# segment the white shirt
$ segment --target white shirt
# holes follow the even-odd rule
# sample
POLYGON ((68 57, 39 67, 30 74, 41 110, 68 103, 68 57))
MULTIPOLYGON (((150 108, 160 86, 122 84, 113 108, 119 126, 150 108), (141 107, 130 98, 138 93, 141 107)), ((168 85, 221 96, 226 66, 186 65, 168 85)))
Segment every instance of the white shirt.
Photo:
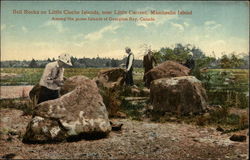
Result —
POLYGON ((59 90, 60 88, 60 86, 53 81, 55 80, 59 80, 63 81, 64 68, 60 67, 59 66, 58 61, 56 61, 54 62, 48 63, 46 66, 40 81, 39 84, 40 85, 48 88, 52 90, 59 90))
POLYGON ((131 67, 133 62, 134 56, 132 52, 130 52, 128 56, 129 58, 129 63, 128 64, 127 71, 129 71, 131 67), (129 56, 129 55, 130 55, 131 56, 129 56))

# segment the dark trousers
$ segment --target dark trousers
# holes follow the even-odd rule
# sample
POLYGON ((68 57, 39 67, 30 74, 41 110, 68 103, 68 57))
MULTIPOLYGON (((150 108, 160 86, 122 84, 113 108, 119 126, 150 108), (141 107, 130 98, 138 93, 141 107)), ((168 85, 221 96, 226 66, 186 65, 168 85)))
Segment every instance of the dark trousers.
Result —
POLYGON ((125 82, 127 86, 128 85, 132 86, 134 84, 133 79, 133 69, 130 69, 126 74, 125 82))
POLYGON ((38 104, 42 102, 55 99, 59 98, 59 91, 57 90, 53 90, 46 88, 48 87, 41 86, 40 93, 39 92, 38 102, 37 102, 38 104))

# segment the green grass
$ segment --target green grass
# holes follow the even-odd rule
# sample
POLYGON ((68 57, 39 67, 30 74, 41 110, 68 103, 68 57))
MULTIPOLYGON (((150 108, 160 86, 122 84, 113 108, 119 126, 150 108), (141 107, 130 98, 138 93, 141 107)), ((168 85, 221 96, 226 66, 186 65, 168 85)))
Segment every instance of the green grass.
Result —
POLYGON ((17 76, 6 79, 2 79, 1 77, 1 81, 0 85, 23 85, 36 84, 39 80, 41 77, 43 70, 44 69, 38 68, 2 68, 1 71, 1 73, 12 73, 17 74, 17 76))
MULTIPOLYGON (((40 79, 42 75, 44 69, 42 68, 2 68, 1 71, 1 73, 13 73, 18 74, 18 76, 6 79, 1 79, 1 85, 29 85, 33 85, 39 82, 40 79)), ((65 71, 64 75, 65 77, 69 77, 77 75, 83 75, 88 77, 92 79, 93 78, 96 76, 101 69, 97 68, 90 68, 86 69, 78 68, 66 68, 65 71)))
MULTIPOLYGON (((0 85, 2 86, 5 85, 33 85, 37 83, 38 83, 42 75, 44 68, 1 68, 1 73, 13 73, 18 75, 16 76, 11 78, 5 79, 1 79, 0 85)), ((99 71, 106 68, 66 68, 65 71, 64 76, 68 78, 69 77, 75 76, 78 75, 82 75, 91 78, 91 79, 97 76, 99 71)), ((142 79, 143 74, 143 69, 139 68, 135 68, 134 71, 135 72, 134 79, 137 80, 142 79)))
POLYGON ((207 92, 207 94, 209 98, 209 103, 212 104, 217 104, 229 107, 247 108, 248 106, 248 98, 247 94, 249 90, 249 71, 246 69, 211 69, 206 72, 202 73, 201 80, 207 92))

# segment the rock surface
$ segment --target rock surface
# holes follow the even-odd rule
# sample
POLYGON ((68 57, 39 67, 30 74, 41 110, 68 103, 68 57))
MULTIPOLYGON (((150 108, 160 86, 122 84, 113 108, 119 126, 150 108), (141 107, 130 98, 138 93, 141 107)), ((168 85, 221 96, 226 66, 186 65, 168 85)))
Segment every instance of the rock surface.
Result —
POLYGON ((111 127, 109 122, 108 115, 105 105, 95 82, 83 76, 75 76, 66 80, 65 84, 62 88, 64 95, 57 99, 43 102, 36 106, 34 113, 35 117, 31 121, 28 126, 24 138, 25 141, 44 141, 51 140, 60 141, 67 138, 71 136, 75 136, 83 134, 89 134, 89 135, 98 133, 107 135, 111 131, 111 127), (70 91, 67 93, 65 92, 70 91))
POLYGON ((157 66, 149 71, 150 72, 145 73, 145 77, 144 78, 146 86, 149 87, 151 82, 154 80, 162 78, 169 78, 174 77, 187 76, 189 75, 190 69, 176 62, 172 61, 166 61, 157 66))
POLYGON ((99 72, 97 77, 96 77, 92 80, 95 80, 98 86, 104 87, 107 88, 114 88, 116 86, 122 86, 124 84, 125 76, 125 70, 120 68, 114 68, 112 69, 106 69, 99 72))
POLYGON ((89 80, 90 79, 84 76, 74 76, 69 78, 68 78, 65 80, 63 85, 60 90, 60 95, 63 95, 72 91, 78 86, 82 84, 84 82, 89 80))
POLYGON ((152 104, 155 111, 166 112, 171 112, 182 115, 192 113, 199 113, 203 111, 207 108, 207 97, 205 89, 203 88, 201 83, 199 80, 192 76, 182 76, 184 77, 164 78, 156 80, 155 80, 151 83, 150 90, 150 100, 152 104))

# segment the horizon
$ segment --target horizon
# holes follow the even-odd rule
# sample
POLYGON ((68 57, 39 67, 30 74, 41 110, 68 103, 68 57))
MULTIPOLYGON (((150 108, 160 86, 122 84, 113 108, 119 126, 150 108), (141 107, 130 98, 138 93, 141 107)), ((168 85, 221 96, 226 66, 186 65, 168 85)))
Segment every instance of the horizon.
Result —
MULTIPOLYGON (((5 60, 1 60, 2 62, 7 61, 31 61, 33 59, 37 61, 47 61, 48 59, 52 60, 54 58, 56 60, 58 59, 55 57, 47 57, 49 58, 39 59, 32 58, 28 59, 21 59, 17 60, 15 59, 5 60)), ((82 57, 70 56, 78 59, 87 58, 91 59, 95 58, 108 59, 122 60, 127 57, 125 56, 122 58, 105 57, 98 56, 94 57, 82 57)), ((234 55, 239 56, 241 57, 239 58, 244 58, 242 57, 247 56, 249 57, 250 55, 246 53, 237 53, 234 55)), ((139 58, 136 58, 135 56, 135 60, 143 60, 143 57, 139 58)), ((220 59, 224 54, 223 55, 222 53, 220 57, 215 57, 216 59, 220 59)), ((224 55, 226 55, 230 57, 231 55, 231 53, 227 54, 224 55)), ((212 57, 211 54, 210 57, 212 57)))
MULTIPOLYGON (((191 44, 202 50, 206 56, 213 56, 214 51, 216 59, 224 54, 230 54, 234 52, 238 54, 244 53, 249 55, 249 7, 247 2, 171 2, 160 2, 142 1, 132 2, 124 1, 112 2, 104 1, 92 2, 88 1, 56 2, 30 1, 20 2, 2 1, 1 6, 1 61, 14 60, 33 60, 31 59, 42 60, 55 57, 66 52, 70 54, 74 57, 80 58, 84 57, 88 58, 103 57, 118 59, 123 59, 126 55, 124 48, 127 46, 131 47, 136 59, 142 59, 143 51, 143 45, 150 45, 152 50, 158 50, 163 47, 173 47, 176 43, 187 44, 191 44), (118 19, 124 17, 124 11, 150 11, 154 10, 161 11, 192 11, 192 15, 145 15, 146 18, 155 18, 155 21, 74 21, 52 20, 52 17, 58 18, 63 17, 83 18, 84 17, 96 17, 92 14, 85 15, 73 14, 65 14, 58 12, 61 10, 73 11, 77 10, 92 11, 101 11, 105 10, 120 11, 120 14, 114 14, 110 16, 118 19), (50 14, 39 15, 34 13, 24 14, 18 14, 20 10, 40 11, 49 10, 50 14), (57 14, 52 14, 52 11, 57 12, 57 14)), ((138 18, 143 15, 129 15, 138 18)), ((104 14, 97 17, 104 17, 104 14)))

